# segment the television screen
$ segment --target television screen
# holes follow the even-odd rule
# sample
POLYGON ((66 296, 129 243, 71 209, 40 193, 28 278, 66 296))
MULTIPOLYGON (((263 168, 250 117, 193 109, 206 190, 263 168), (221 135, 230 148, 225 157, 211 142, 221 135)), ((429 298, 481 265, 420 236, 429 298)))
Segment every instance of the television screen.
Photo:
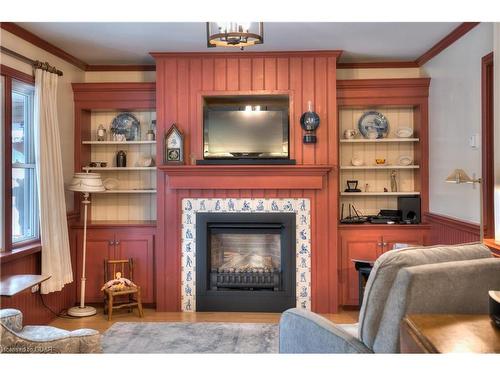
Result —
POLYGON ((288 158, 288 109, 268 110, 234 110, 206 108, 204 120, 204 158, 288 158))

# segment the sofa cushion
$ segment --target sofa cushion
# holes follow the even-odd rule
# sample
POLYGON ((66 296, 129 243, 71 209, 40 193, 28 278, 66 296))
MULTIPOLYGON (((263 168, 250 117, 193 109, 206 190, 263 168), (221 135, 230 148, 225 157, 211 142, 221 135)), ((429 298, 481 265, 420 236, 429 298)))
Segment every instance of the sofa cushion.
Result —
POLYGON ((427 264, 486 258, 492 257, 490 250, 484 245, 477 243, 470 244, 456 245, 441 245, 430 247, 415 247, 389 251, 381 255, 376 261, 372 270, 366 286, 359 319, 359 338, 368 347, 373 350, 373 345, 378 332, 380 323, 390 290, 398 272, 401 268, 427 264))

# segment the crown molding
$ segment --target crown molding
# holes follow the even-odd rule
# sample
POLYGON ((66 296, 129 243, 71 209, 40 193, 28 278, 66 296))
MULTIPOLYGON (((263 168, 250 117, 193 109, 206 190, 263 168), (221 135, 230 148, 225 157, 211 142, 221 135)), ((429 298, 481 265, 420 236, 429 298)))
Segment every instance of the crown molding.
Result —
POLYGON ((261 57, 321 57, 334 57, 339 59, 343 51, 341 50, 313 50, 309 51, 266 51, 260 52, 254 51, 232 52, 150 52, 150 55, 156 59, 157 58, 201 57, 206 57, 213 58, 220 57, 224 58, 239 57, 237 58, 246 57, 252 58, 261 57))
POLYGON ((156 71, 156 65, 87 65, 85 71, 93 72, 112 71, 156 71))
POLYGON ((15 35, 24 40, 66 61, 82 70, 85 70, 88 64, 72 55, 59 48, 18 25, 12 22, 0 22, 0 28, 15 35))
POLYGON ((463 36, 479 24, 481 22, 464 22, 443 38, 427 51, 415 60, 415 63, 419 66, 423 66, 427 62, 436 56, 463 36))
POLYGON ((420 66, 414 61, 379 61, 377 62, 341 62, 337 64, 337 69, 366 69, 379 68, 383 69, 392 68, 417 68, 420 66))

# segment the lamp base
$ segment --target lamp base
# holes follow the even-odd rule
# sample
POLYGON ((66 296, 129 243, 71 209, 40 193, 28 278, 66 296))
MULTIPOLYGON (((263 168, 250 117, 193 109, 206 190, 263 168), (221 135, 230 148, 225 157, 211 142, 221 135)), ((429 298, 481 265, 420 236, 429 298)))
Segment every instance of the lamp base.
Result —
POLYGON ((94 307, 89 306, 79 307, 81 306, 77 306, 69 309, 67 313, 71 316, 76 317, 83 317, 95 315, 97 311, 94 307))

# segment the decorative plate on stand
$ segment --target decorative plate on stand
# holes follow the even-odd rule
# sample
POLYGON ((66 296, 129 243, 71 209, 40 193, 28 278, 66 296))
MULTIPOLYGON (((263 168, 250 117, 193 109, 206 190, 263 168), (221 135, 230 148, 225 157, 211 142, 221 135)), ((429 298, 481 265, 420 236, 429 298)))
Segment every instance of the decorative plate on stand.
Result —
POLYGON ((138 119, 134 115, 130 113, 121 113, 113 119, 111 127, 111 132, 114 134, 121 134, 125 135, 126 140, 129 141, 139 140, 140 136, 140 123, 138 119))
POLYGON ((358 122, 358 127, 361 134, 366 138, 375 138, 377 139, 386 137, 388 133, 389 129, 389 124, 387 118, 382 114, 376 111, 366 111, 361 117, 358 122))

